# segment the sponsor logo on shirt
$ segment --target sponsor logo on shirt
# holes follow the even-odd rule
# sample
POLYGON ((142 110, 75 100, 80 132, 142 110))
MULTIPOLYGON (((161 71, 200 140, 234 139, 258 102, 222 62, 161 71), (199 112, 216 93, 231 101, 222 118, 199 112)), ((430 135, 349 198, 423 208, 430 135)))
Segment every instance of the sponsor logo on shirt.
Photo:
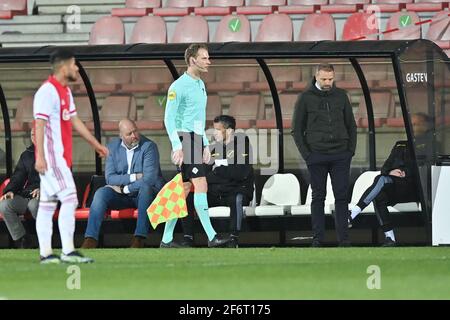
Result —
POLYGON ((70 119, 70 115, 69 110, 65 109, 62 112, 62 119, 65 121, 69 121, 70 119))
POLYGON ((172 90, 173 91, 169 91, 168 94, 168 100, 174 100, 176 97, 176 92, 172 90))

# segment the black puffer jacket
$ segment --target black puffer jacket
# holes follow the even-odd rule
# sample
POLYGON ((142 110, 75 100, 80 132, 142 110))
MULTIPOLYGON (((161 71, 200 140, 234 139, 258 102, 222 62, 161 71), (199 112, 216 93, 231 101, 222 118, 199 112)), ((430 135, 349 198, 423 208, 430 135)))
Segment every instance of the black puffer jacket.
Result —
POLYGON ((405 178, 415 178, 416 176, 414 167, 415 163, 414 159, 411 157, 408 143, 405 139, 405 141, 397 141, 392 149, 390 154, 388 158, 384 163, 381 169, 381 175, 388 175, 390 171, 395 169, 399 169, 405 172, 405 178))
POLYGON ((321 91, 315 85, 316 81, 314 77, 311 85, 297 100, 292 121, 292 128, 291 133, 302 156, 306 160, 312 151, 327 154, 332 154, 349 151, 354 155, 356 147, 356 125, 353 114, 351 105, 345 90, 333 86, 329 91, 321 91))
POLYGON ((19 195, 25 198, 31 198, 30 193, 34 190, 40 187, 40 182, 39 173, 35 169, 35 156, 34 145, 30 145, 21 155, 14 171, 10 179, 9 184, 5 188, 3 192, 4 194, 10 191, 12 191, 15 195, 19 195))
POLYGON ((251 163, 252 155, 252 150, 247 136, 238 133, 234 135, 234 139, 229 144, 225 145, 221 143, 214 143, 210 145, 212 163, 215 160, 227 159, 228 165, 215 167, 209 166, 209 171, 207 174, 208 192, 217 197, 224 197, 238 193, 244 194, 251 201, 253 197, 254 183, 254 171, 251 163))

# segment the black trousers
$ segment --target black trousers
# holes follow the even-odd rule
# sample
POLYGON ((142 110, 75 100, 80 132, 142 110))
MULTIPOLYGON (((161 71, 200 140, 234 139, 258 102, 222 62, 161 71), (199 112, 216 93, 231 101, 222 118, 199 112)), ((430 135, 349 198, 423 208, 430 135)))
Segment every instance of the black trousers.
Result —
MULTIPOLYGON (((247 196, 239 193, 225 196, 220 196, 208 193, 208 203, 209 207, 221 206, 225 206, 230 207, 230 222, 229 231, 233 236, 238 236, 241 229, 242 224, 243 212, 243 206, 248 205, 250 201, 247 196)), ((181 219, 182 223, 183 231, 186 236, 193 236, 194 232, 193 227, 194 216, 193 213, 194 209, 192 191, 187 198, 187 204, 189 213, 187 217, 181 219)))
POLYGON ((335 199, 335 226, 337 235, 337 239, 340 244, 349 240, 348 233, 348 198, 349 178, 350 164, 352 156, 351 152, 344 152, 336 154, 323 154, 312 152, 306 161, 310 177, 312 192, 311 215, 312 221, 313 241, 317 241, 322 242, 324 238, 325 224, 324 203, 326 196, 327 175, 330 174, 333 191, 335 199))
POLYGON ((408 178, 403 178, 392 176, 384 176, 380 175, 375 178, 373 184, 365 191, 357 205, 362 209, 364 208, 373 201, 375 210, 379 224, 384 232, 388 231, 393 229, 388 208, 388 206, 392 206, 398 203, 415 202, 419 202, 419 196, 417 192, 417 185, 414 179, 408 178))

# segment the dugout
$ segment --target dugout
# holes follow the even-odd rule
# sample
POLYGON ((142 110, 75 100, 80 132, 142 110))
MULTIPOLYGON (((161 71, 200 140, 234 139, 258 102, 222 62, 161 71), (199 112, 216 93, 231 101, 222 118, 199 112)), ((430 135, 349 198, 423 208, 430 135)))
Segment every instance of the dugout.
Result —
MULTIPOLYGON (((378 170, 396 140, 407 139, 413 146, 412 155, 417 161, 417 171, 421 179, 420 189, 423 220, 427 225, 431 220, 430 166, 436 163, 438 156, 450 154, 448 139, 450 124, 450 87, 449 60, 438 46, 427 40, 404 41, 336 41, 269 43, 209 43, 209 52, 213 65, 204 80, 209 94, 208 119, 221 112, 234 115, 238 120, 238 127, 253 136, 258 148, 255 166, 258 170, 257 196, 258 200, 263 183, 269 175, 279 172, 293 172, 301 178, 305 176, 305 166, 290 135, 290 118, 297 95, 309 85, 317 63, 326 61, 334 64, 336 71, 336 85, 348 91, 358 126, 358 146, 352 165, 352 181, 364 170, 378 170), (432 127, 425 144, 417 145, 410 115, 419 112, 426 113, 432 120, 432 127)), ((185 68, 183 56, 186 44, 136 44, 130 45, 82 46, 69 47, 77 56, 81 78, 72 87, 80 116, 103 143, 117 135, 117 120, 126 115, 137 120, 142 133, 157 142, 160 149, 162 169, 169 177, 173 172, 169 157, 170 146, 162 122, 163 107, 168 86, 185 68)), ((2 109, 0 148, 5 152, 0 174, 2 178, 10 176, 20 154, 28 143, 29 127, 32 118, 31 109, 33 94, 49 74, 48 58, 54 47, 47 46, 39 48, 0 48, 0 104, 2 109)), ((74 135, 74 172, 78 189, 82 191, 90 175, 103 173, 102 162, 81 138, 74 135)))

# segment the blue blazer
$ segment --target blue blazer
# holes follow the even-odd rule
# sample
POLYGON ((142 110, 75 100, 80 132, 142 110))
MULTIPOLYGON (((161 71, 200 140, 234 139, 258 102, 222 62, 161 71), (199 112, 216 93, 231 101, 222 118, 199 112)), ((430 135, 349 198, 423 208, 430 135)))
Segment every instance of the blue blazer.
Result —
POLYGON ((149 185, 156 193, 164 186, 165 182, 161 172, 160 165, 159 154, 157 146, 154 142, 140 134, 140 141, 138 146, 134 151, 131 166, 130 174, 128 173, 128 165, 125 147, 121 146, 122 141, 119 137, 114 139, 108 144, 109 154, 106 160, 106 165, 105 169, 106 181, 107 185, 121 185, 128 186, 130 193, 138 192, 143 185, 149 185), (131 183, 129 175, 134 173, 143 173, 143 178, 135 181, 131 183))

